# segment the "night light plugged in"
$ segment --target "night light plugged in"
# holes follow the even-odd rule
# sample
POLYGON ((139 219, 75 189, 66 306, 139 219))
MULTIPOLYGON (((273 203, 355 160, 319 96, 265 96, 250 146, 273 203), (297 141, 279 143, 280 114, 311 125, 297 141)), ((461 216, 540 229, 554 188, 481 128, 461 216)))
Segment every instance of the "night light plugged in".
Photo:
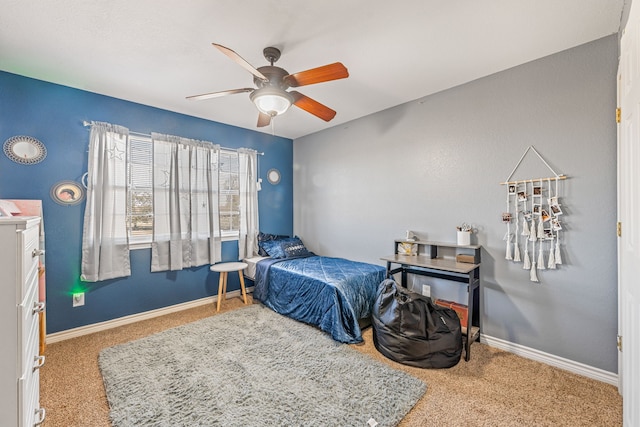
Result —
POLYGON ((85 303, 85 296, 84 292, 80 292, 82 293, 74 293, 72 297, 73 303, 73 307, 83 306, 85 303))

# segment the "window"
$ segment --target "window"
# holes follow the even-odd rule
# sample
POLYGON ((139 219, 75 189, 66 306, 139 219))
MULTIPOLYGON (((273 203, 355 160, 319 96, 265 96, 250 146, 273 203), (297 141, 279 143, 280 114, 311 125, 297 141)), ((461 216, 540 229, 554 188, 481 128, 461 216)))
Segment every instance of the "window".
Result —
POLYGON ((237 152, 223 150, 220 152, 219 167, 219 187, 220 193, 219 197, 220 215, 220 226, 223 239, 224 238, 238 237, 240 218, 239 165, 237 152))
MULTIPOLYGON (((153 151, 151 138, 146 136, 130 135, 129 144, 129 187, 127 213, 130 244, 136 245, 147 245, 151 243, 153 230, 153 199, 152 194, 153 178, 153 151)), ((238 237, 240 214, 239 174, 238 157, 237 152, 223 149, 220 153, 219 166, 219 184, 220 225, 223 239, 232 239, 238 237)))
POLYGON ((153 173, 152 172, 153 161, 152 152, 152 142, 150 137, 130 135, 129 144, 129 160, 128 164, 129 170, 129 187, 127 213, 129 236, 130 242, 134 244, 147 244, 151 243, 153 229, 152 180, 153 173))

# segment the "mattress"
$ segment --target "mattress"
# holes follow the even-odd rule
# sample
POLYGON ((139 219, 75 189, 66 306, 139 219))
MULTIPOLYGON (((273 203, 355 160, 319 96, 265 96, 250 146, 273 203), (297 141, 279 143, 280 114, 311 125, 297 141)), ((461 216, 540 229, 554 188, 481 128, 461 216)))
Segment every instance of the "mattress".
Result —
POLYGON ((267 259, 270 257, 257 256, 252 257, 243 259, 243 262, 247 263, 248 267, 244 270, 244 276, 252 280, 255 280, 256 268, 257 263, 262 260, 267 259))

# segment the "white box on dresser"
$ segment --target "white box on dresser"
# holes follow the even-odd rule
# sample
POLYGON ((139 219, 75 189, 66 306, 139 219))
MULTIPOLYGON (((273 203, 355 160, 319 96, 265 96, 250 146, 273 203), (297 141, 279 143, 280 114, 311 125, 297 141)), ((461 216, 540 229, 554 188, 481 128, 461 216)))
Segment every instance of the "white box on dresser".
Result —
POLYGON ((44 303, 39 302, 38 291, 38 263, 41 252, 39 245, 39 217, 0 217, 0 411, 3 426, 29 427, 42 424, 46 412, 39 406, 39 369, 44 363, 44 356, 39 356, 39 330, 38 313, 44 310, 44 303))

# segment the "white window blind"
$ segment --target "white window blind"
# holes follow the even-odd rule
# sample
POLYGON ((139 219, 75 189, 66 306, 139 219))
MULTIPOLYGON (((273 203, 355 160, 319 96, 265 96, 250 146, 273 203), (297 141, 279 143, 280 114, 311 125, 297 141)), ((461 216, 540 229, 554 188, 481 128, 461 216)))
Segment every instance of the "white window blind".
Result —
POLYGON ((240 214, 240 193, 238 152, 224 150, 220 152, 219 167, 219 180, 220 194, 219 198, 220 218, 220 226, 223 237, 238 237, 240 214))
POLYGON ((129 201, 127 209, 130 242, 142 244, 151 243, 153 228, 152 171, 153 164, 152 151, 152 141, 150 137, 130 135, 129 154, 129 201))

